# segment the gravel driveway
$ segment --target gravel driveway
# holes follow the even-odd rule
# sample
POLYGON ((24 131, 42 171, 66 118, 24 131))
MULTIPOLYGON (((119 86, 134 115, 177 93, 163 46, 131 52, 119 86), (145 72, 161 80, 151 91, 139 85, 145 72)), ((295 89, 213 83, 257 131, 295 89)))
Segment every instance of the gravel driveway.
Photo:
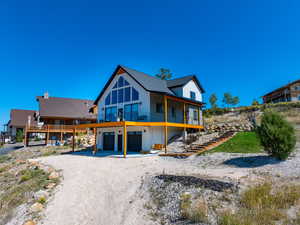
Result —
POLYGON ((243 176, 248 173, 246 169, 237 171, 235 168, 228 168, 224 170, 216 169, 203 169, 196 165, 191 165, 188 163, 180 163, 176 160, 165 159, 157 156, 138 158, 129 158, 125 159, 119 158, 75 156, 76 155, 61 155, 42 158, 39 159, 42 163, 49 164, 63 171, 64 178, 55 195, 48 205, 45 211, 45 216, 41 224, 52 225, 56 225, 60 224, 67 225, 140 225, 156 224, 147 217, 147 213, 143 206, 144 202, 137 197, 138 192, 144 175, 159 174, 167 173, 170 174, 200 174, 212 176, 229 176, 238 178, 243 176))

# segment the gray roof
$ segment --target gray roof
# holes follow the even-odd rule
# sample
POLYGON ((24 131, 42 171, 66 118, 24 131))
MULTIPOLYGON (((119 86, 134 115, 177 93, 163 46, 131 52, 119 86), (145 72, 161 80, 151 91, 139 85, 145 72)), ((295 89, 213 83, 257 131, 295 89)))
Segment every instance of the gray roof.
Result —
POLYGON ((133 69, 120 65, 115 69, 115 70, 95 101, 94 104, 97 104, 98 101, 104 93, 106 89, 109 85, 113 79, 119 69, 122 69, 127 72, 129 76, 130 76, 139 84, 146 90, 152 92, 157 92, 169 95, 175 96, 174 92, 170 89, 171 87, 176 86, 182 86, 178 84, 185 84, 189 81, 193 79, 196 81, 200 88, 203 93, 204 91, 198 80, 194 75, 176 79, 172 80, 162 80, 158 78, 133 69), (172 85, 175 84, 177 85, 172 85))
POLYGON ((203 94, 205 92, 203 88, 202 87, 202 86, 195 75, 189 75, 187 76, 182 77, 175 79, 165 81, 167 82, 167 83, 168 88, 176 87, 185 85, 186 84, 191 80, 194 80, 197 84, 201 90, 203 94))
POLYGON ((146 90, 156 92, 160 92, 172 95, 174 95, 174 94, 168 87, 166 82, 165 81, 153 76, 151 76, 142 72, 123 66, 121 66, 124 70, 130 74, 135 80, 143 86, 146 90))
POLYGON ((38 96, 37 99, 39 103, 39 112, 41 117, 53 117, 60 118, 83 119, 96 119, 96 115, 89 112, 90 108, 94 105, 92 100, 87 100, 77 99, 67 98, 53 97, 45 98, 42 96, 38 96))

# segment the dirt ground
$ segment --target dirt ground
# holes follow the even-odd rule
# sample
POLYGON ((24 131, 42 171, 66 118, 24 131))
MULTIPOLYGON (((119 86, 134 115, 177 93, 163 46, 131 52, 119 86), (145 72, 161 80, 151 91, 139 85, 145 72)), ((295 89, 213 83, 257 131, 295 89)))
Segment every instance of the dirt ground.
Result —
POLYGON ((62 155, 60 156, 52 156, 38 159, 43 163, 52 165, 55 168, 63 171, 64 178, 55 195, 48 205, 45 211, 45 216, 41 224, 52 225, 62 224, 67 225, 109 225, 142 225, 154 224, 156 223, 148 218, 146 209, 142 206, 146 203, 137 197, 138 191, 142 181, 142 177, 146 175, 159 174, 200 174, 212 176, 228 176, 234 178, 244 177, 249 171, 246 169, 237 171, 234 167, 220 170, 216 169, 205 169, 185 163, 181 164, 177 161, 166 159, 156 156, 137 158, 129 158, 125 159, 119 158, 77 156, 73 155, 62 155))

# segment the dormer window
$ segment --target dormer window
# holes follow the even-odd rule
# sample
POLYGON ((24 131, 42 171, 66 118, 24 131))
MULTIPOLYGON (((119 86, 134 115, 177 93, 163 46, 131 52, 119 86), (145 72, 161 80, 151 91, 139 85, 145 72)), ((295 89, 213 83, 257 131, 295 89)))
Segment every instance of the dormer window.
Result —
POLYGON ((196 100, 196 93, 192 91, 190 91, 190 97, 192 100, 196 100))

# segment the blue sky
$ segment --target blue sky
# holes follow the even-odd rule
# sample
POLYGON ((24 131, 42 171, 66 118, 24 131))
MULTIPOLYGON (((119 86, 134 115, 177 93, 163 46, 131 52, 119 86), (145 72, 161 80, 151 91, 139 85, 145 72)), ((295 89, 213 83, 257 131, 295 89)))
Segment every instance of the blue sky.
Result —
POLYGON ((10 108, 37 109, 36 96, 48 91, 51 96, 95 99, 101 89, 117 64, 122 64, 150 74, 155 74, 160 67, 169 68, 175 77, 190 74, 196 74, 207 92, 205 96, 206 102, 211 93, 215 92, 220 100, 224 92, 229 92, 240 97, 242 105, 250 104, 254 98, 258 98, 265 93, 290 81, 300 78, 300 65, 299 56, 300 50, 299 11, 300 1, 254 0, 250 1, 220 0, 213 1, 209 0, 181 1, 177 0, 127 1, 62 1, 23 1, 5 0, 0 2, 0 70, 1 86, 0 125, 8 121, 10 108))

